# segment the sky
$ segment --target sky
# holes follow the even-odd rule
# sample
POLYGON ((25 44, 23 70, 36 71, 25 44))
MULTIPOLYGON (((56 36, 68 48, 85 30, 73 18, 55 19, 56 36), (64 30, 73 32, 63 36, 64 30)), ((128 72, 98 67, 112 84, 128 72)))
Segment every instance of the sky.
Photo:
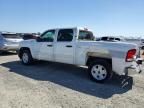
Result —
POLYGON ((67 27, 86 27, 92 29, 96 36, 104 36, 108 35, 121 36, 119 35, 128 36, 144 36, 144 0, 0 0, 0 31, 21 32, 42 32, 48 29, 54 28, 67 27))

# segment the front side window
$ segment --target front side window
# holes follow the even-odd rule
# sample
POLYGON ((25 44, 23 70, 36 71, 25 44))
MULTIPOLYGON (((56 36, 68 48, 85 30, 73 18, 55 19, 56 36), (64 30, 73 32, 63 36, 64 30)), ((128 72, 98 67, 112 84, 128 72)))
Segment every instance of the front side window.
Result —
POLYGON ((59 29, 57 40, 59 42, 71 42, 73 40, 73 36, 74 32, 73 34, 73 29, 61 29, 60 31, 59 29))
POLYGON ((93 41, 95 39, 92 32, 84 30, 80 30, 79 32, 79 36, 78 39, 81 40, 93 41))
POLYGON ((44 41, 49 42, 53 42, 54 41, 55 31, 56 30, 49 30, 51 31, 47 31, 41 35, 41 40, 44 41))

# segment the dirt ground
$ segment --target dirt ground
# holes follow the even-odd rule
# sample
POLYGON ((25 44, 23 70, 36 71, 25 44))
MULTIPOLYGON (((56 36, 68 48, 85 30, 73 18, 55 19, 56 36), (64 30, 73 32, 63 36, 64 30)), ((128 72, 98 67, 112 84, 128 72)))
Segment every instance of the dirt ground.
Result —
POLYGON ((144 74, 134 74, 131 69, 128 73, 131 73, 130 77, 123 77, 125 76, 120 77, 115 75, 112 80, 109 81, 104 84, 99 84, 94 82, 89 79, 86 67, 78 67, 70 65, 62 64, 58 63, 42 62, 38 62, 34 65, 30 66, 25 66, 21 64, 16 54, 8 54, 0 55, 0 108, 144 108, 144 74))

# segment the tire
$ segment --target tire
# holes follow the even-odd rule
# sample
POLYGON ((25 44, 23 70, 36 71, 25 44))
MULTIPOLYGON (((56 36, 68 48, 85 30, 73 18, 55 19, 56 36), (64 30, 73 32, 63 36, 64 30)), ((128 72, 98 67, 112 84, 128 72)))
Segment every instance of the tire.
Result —
POLYGON ((96 60, 89 65, 88 67, 88 71, 90 78, 94 81, 99 83, 103 83, 107 80, 111 78, 113 74, 112 71, 111 65, 106 61, 104 60, 98 60, 100 59, 96 60))
POLYGON ((23 50, 21 56, 21 60, 24 65, 29 65, 33 63, 33 59, 31 54, 29 50, 23 50))

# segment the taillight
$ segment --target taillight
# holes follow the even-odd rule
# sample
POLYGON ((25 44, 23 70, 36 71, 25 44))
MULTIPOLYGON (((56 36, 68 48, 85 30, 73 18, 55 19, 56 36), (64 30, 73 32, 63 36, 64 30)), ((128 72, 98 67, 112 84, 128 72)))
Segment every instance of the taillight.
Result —
POLYGON ((126 61, 129 62, 133 60, 135 55, 136 55, 136 49, 132 49, 127 52, 126 61))

